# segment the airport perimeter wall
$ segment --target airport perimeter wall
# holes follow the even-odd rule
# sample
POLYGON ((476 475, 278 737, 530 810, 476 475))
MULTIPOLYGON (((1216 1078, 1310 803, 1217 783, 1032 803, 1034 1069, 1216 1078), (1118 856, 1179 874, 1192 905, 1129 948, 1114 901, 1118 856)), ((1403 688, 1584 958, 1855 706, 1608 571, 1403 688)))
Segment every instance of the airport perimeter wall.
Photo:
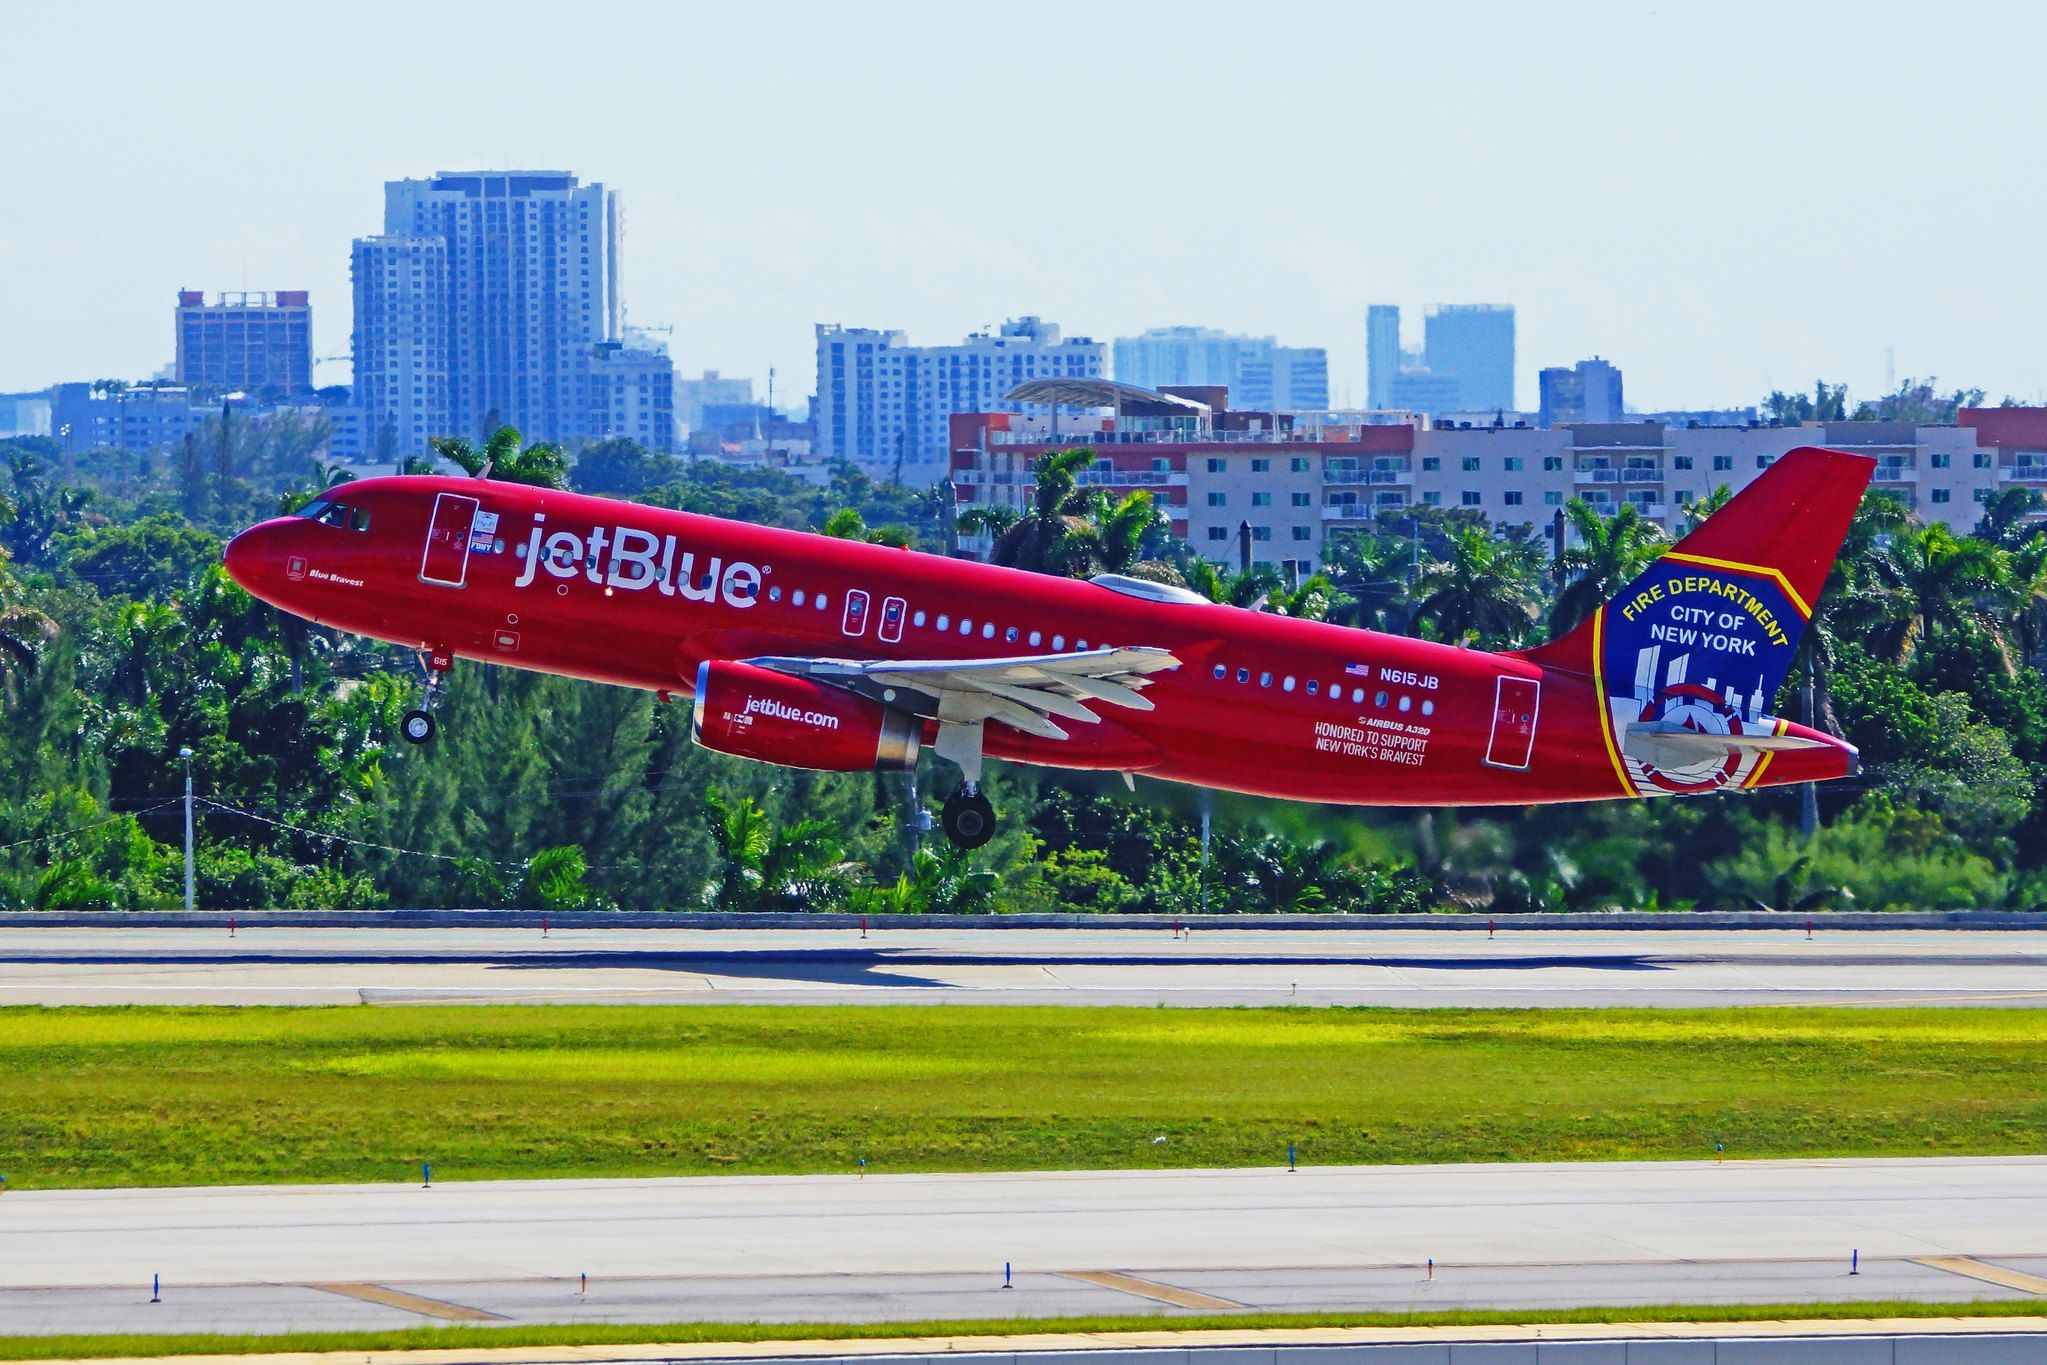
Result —
POLYGON ((245 910, 241 911, 0 911, 0 927, 41 927, 248 927, 415 928, 529 928, 546 920, 550 928, 745 930, 781 929, 902 930, 1143 930, 1324 931, 1413 930, 1509 933, 1518 930, 1774 930, 1799 933, 1868 930, 2047 930, 2047 912, 1971 911, 1907 912, 1819 912, 1701 911, 1519 914, 1445 913, 1402 915, 1297 914, 1287 915, 1117 915, 1071 914, 961 915, 862 915, 843 913, 766 913, 607 911, 553 912, 519 909, 415 909, 350 911, 245 910))

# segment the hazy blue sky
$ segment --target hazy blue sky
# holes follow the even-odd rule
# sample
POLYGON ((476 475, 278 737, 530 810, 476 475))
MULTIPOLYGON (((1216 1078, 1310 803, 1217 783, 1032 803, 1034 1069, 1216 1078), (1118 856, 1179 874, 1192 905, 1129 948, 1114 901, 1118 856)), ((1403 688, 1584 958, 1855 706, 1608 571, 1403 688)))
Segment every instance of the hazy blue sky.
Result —
POLYGON ((2047 97, 2038 70, 2047 30, 2037 4, 1577 4, 968 4, 52 4, 0 1, 0 390, 157 370, 172 354, 170 311, 177 288, 310 288, 320 356, 348 352, 348 239, 379 229, 383 180, 475 166, 565 168, 618 190, 626 216, 623 291, 633 323, 671 325, 678 366, 781 378, 777 397, 810 391, 815 321, 901 327, 928 343, 1027 312, 1099 339, 1171 322, 1209 325, 1328 347, 1335 395, 1363 402, 1365 305, 1446 301, 1503 301, 1519 306, 1520 403, 1533 406, 1535 368, 1600 353, 1622 365, 1635 406, 1732 404, 1824 375, 1870 393, 1895 369, 2037 398, 2047 391, 2047 97))

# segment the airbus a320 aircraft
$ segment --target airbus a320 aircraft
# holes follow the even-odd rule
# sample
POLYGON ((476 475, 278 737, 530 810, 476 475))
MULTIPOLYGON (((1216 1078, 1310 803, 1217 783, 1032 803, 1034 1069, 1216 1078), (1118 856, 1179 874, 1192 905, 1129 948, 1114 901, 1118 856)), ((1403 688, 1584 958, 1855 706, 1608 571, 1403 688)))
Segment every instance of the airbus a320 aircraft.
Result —
POLYGON ((1281 798, 1362 805, 1509 805, 1703 793, 1838 778, 1857 770, 1853 746, 1768 713, 1875 463, 1863 456, 1805 447, 1787 454, 1573 633, 1535 649, 1493 653, 1212 604, 1187 590, 1111 575, 1079 581, 487 479, 411 476, 368 479, 331 489, 296 514, 245 530, 225 550, 227 572, 258 598, 315 622, 418 650, 426 670, 425 702, 402 723, 407 740, 428 742, 445 674, 462 657, 676 695, 694 690, 693 738, 707 749, 777 764, 830 771, 910 770, 926 746, 962 773, 941 820, 954 843, 975 848, 992 837, 996 817, 981 788, 984 758, 1137 775, 1281 798))

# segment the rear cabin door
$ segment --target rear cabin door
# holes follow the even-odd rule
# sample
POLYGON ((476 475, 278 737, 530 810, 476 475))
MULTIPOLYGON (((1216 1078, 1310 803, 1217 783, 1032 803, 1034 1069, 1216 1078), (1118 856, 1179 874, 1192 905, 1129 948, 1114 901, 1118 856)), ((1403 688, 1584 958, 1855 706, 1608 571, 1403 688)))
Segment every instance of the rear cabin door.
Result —
POLYGON ((464 587, 472 526, 479 504, 477 498, 451 493, 437 494, 423 557, 420 578, 425 582, 454 587, 464 587))
POLYGON ((1502 676, 1497 681, 1495 709, 1485 761, 1488 765, 1511 769, 1527 769, 1530 763, 1539 706, 1539 682, 1535 680, 1502 676))

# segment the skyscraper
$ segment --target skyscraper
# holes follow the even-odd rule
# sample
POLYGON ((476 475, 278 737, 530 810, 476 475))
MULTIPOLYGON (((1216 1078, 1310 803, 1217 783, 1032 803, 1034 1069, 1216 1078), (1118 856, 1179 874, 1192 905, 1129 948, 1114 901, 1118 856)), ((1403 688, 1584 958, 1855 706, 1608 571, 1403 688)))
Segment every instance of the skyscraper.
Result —
POLYGON ((352 340, 354 383, 352 405, 360 415, 359 451, 350 452, 382 462, 425 452, 430 438, 455 433, 450 417, 451 318, 447 244, 441 237, 377 236, 354 240, 350 256, 354 313, 352 340))
POLYGON ((1102 378, 1107 368, 1107 346, 1087 338, 1063 338, 1059 328, 1030 315, 1005 322, 996 333, 975 333, 954 346, 911 347, 904 332, 817 324, 817 453, 849 459, 885 475, 901 463, 906 483, 930 483, 943 475, 949 455, 949 417, 955 413, 1002 412, 1046 413, 1041 406, 1007 403, 1003 395, 1025 380, 1060 377, 1102 378))
POLYGON ((1540 402, 1539 425, 1545 428, 1578 423, 1617 423, 1625 420, 1622 375, 1618 368, 1598 357, 1576 363, 1576 367, 1551 367, 1542 369, 1539 376, 1540 402))
POLYGON ((1168 385, 1220 385, 1228 387, 1230 404, 1237 408, 1274 411, 1318 410, 1328 407, 1327 359, 1324 349, 1280 347, 1274 338, 1239 335, 1204 327, 1177 326, 1151 329, 1138 336, 1118 338, 1113 344, 1114 374, 1119 381, 1153 389, 1168 385))
POLYGON ((1431 309, 1425 317, 1425 364, 1431 372, 1455 376, 1459 386, 1459 407, 1466 410, 1514 410, 1514 310, 1512 306, 1476 304, 1472 305, 1441 305, 1431 309))
POLYGON ((591 365, 597 344, 621 339, 618 281, 618 210, 615 196, 601 184, 584 185, 563 170, 440 173, 431 178, 386 183, 385 236, 444 243, 448 432, 478 438, 500 422, 518 427, 529 440, 577 441, 605 429, 591 365))
POLYGON ((1367 313, 1368 389, 1367 407, 1382 410, 1397 406, 1394 397, 1395 380, 1402 367, 1400 336, 1400 311, 1397 305, 1369 305, 1367 313))
POLYGON ((309 303, 307 291, 220 293, 210 304, 201 290, 180 290, 176 311, 176 378, 180 383, 226 390, 273 390, 282 396, 297 396, 312 390, 312 358, 309 303))

